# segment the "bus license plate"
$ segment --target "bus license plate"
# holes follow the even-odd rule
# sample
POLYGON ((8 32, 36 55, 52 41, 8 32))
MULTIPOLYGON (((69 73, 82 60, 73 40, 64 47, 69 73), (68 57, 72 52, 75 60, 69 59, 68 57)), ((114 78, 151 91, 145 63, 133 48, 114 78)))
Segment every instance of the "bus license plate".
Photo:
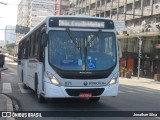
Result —
POLYGON ((80 98, 87 98, 92 97, 92 94, 90 93, 81 93, 79 94, 80 98))

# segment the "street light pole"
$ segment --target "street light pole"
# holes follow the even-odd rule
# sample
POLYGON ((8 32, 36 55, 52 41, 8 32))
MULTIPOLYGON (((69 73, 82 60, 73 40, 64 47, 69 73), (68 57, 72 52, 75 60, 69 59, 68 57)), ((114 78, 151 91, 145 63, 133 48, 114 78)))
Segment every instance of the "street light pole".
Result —
MULTIPOLYGON (((142 42, 141 38, 137 35, 136 36, 137 37, 139 41, 139 45, 138 56, 138 68, 137 68, 138 70, 137 77, 139 81, 140 71, 140 67, 141 61, 140 63, 141 57, 141 52, 142 42)), ((128 29, 135 32, 136 34, 139 34, 136 32, 137 31, 128 27, 126 28, 128 29)))
POLYGON ((138 36, 139 42, 139 46, 138 59, 138 71, 137 76, 139 81, 140 71, 140 63, 141 51, 142 41, 138 36))

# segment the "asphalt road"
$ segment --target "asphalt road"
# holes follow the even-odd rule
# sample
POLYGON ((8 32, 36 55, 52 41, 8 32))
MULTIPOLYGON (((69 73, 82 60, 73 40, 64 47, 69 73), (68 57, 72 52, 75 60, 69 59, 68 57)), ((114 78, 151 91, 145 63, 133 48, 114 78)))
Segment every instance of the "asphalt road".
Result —
MULTIPOLYGON (((2 83, 0 87, 0 92, 4 93, 12 98, 13 102, 16 106, 15 110, 16 109, 21 111, 75 111, 79 111, 79 113, 83 113, 86 115, 87 113, 89 117, 72 117, 72 112, 70 116, 71 117, 54 117, 54 119, 59 120, 67 119, 70 120, 82 120, 80 119, 93 120, 102 119, 107 120, 105 119, 114 120, 146 120, 160 120, 160 118, 156 117, 102 117, 93 117, 97 110, 98 111, 105 111, 105 113, 104 114, 111 111, 115 112, 116 111, 143 111, 156 111, 160 111, 160 91, 158 90, 146 88, 145 89, 140 87, 134 86, 129 86, 124 84, 120 84, 119 90, 119 94, 116 98, 110 97, 104 97, 100 99, 99 103, 91 103, 87 100, 77 99, 52 99, 48 100, 48 103, 42 104, 38 103, 36 96, 33 91, 29 89, 24 91, 23 86, 23 85, 20 81, 17 76, 17 65, 14 61, 7 59, 6 58, 6 62, 5 67, 9 68, 8 69, 2 73, 2 83)), ((52 119, 53 120, 53 118, 49 117, 45 118, 45 117, 41 118, 15 118, 17 119, 24 120, 36 120, 34 119, 41 120, 48 120, 52 119)))

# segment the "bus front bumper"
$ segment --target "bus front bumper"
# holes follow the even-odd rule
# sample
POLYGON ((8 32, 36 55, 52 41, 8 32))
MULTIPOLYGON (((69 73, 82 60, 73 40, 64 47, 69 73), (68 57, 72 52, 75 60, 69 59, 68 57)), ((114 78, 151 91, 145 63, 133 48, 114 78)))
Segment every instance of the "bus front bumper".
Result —
POLYGON ((92 97, 96 97, 109 96, 116 96, 118 95, 118 91, 119 83, 116 83, 114 84, 101 87, 70 87, 58 86, 48 83, 46 83, 45 86, 45 92, 44 97, 47 98, 65 98, 76 97, 80 97, 79 94, 82 93, 91 93, 92 95, 92 97))

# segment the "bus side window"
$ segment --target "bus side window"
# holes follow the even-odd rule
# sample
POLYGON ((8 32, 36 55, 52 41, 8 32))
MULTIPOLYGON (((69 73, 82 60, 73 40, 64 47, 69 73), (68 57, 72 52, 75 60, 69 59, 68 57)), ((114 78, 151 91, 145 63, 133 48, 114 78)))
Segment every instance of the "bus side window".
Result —
POLYGON ((44 51, 45 47, 43 47, 43 44, 42 46, 41 41, 43 41, 47 38, 45 36, 47 35, 44 33, 43 32, 40 36, 39 34, 40 38, 39 43, 40 41, 39 46, 40 46, 39 49, 40 53, 39 54, 39 60, 40 62, 44 62, 44 51))
POLYGON ((25 59, 29 58, 28 57, 28 51, 29 43, 29 39, 27 38, 25 45, 25 59))
POLYGON ((28 57, 32 56, 31 55, 31 40, 29 36, 28 41, 29 41, 28 48, 28 57))
POLYGON ((19 43, 18 54, 18 59, 21 59, 22 55, 22 43, 19 43))
POLYGON ((31 57, 34 57, 35 55, 35 48, 36 41, 35 37, 36 39, 35 35, 35 31, 31 36, 31 57))
POLYGON ((39 38, 40 34, 39 30, 37 30, 36 33, 35 46, 35 50, 34 55, 38 60, 39 56, 38 58, 39 54, 39 51, 38 53, 39 49, 39 45, 40 47, 39 40, 40 42, 39 38))

